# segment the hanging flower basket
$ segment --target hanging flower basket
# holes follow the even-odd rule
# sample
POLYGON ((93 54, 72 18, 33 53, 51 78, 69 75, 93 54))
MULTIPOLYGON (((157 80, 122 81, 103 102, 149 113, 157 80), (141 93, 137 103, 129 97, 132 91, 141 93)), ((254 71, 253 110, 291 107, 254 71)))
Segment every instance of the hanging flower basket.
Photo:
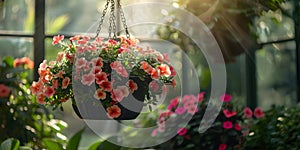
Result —
POLYGON ((100 120, 111 119, 122 120, 135 119, 143 108, 144 103, 153 104, 157 103, 156 95, 163 93, 165 88, 165 84, 171 84, 175 85, 174 77, 176 73, 168 60, 168 56, 150 48, 144 49, 137 45, 138 40, 131 38, 119 37, 116 39, 91 38, 86 36, 75 36, 70 38, 68 42, 64 41, 64 36, 57 35, 53 39, 53 44, 61 47, 63 51, 58 53, 56 60, 48 63, 45 59, 40 65, 38 71, 40 76, 38 81, 33 83, 31 87, 32 94, 35 94, 37 99, 40 104, 48 104, 52 105, 54 109, 61 107, 64 102, 71 100, 74 110, 79 117, 85 119, 95 119, 100 120))

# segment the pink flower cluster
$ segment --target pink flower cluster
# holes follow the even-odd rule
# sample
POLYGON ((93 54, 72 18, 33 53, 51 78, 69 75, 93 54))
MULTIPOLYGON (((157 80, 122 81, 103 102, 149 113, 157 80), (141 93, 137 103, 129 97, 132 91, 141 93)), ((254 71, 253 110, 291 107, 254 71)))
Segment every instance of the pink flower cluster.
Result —
POLYGON ((170 64, 168 56, 150 48, 144 49, 137 46, 138 41, 135 39, 129 39, 121 37, 120 36, 119 41, 111 39, 105 40, 101 38, 92 38, 80 35, 69 38, 69 43, 65 43, 63 35, 53 36, 53 45, 59 45, 63 48, 63 52, 59 52, 55 61, 48 62, 45 60, 41 63, 38 70, 40 76, 38 81, 33 83, 31 87, 32 94, 35 94, 37 99, 40 104, 45 104, 60 105, 61 103, 74 98, 72 86, 72 78, 76 83, 77 81, 86 86, 96 85, 97 88, 94 94, 94 98, 104 103, 109 118, 116 118, 120 116, 122 110, 116 105, 129 95, 139 89, 138 84, 133 80, 128 80, 132 74, 135 76, 139 77, 143 80, 148 79, 165 83, 171 83, 174 87, 176 83, 174 77, 176 73, 174 69, 170 64), (113 75, 117 75, 116 79, 113 75), (125 83, 122 81, 128 81, 125 83))
POLYGON ((0 98, 5 98, 9 97, 11 91, 9 87, 3 84, 0 84, 0 98))

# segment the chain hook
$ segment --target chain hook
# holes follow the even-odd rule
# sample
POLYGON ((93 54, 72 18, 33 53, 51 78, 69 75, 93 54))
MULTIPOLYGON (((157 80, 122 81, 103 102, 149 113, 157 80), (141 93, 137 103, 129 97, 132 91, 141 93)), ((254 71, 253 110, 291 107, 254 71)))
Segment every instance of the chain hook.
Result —
MULTIPOLYGON (((95 38, 99 36, 101 29, 103 24, 104 18, 107 12, 109 4, 111 4, 110 7, 111 11, 110 9, 109 24, 109 37, 107 38, 111 38, 116 39, 117 37, 116 24, 115 7, 115 0, 107 0, 107 2, 106 3, 100 19, 100 21, 97 29, 95 38), (113 38, 112 36, 113 33, 113 38)), ((120 14, 117 15, 120 15, 122 24, 123 24, 123 28, 125 29, 125 33, 127 38, 130 38, 130 33, 129 35, 128 27, 126 23, 126 20, 122 7, 120 3, 120 0, 117 0, 117 7, 119 10, 120 14)))

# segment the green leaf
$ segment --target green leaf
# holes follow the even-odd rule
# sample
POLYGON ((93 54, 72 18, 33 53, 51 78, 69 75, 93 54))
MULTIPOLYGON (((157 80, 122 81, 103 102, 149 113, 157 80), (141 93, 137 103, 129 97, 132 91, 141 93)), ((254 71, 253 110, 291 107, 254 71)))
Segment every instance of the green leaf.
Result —
POLYGON ((87 149, 90 150, 97 150, 102 142, 103 141, 99 141, 94 143, 87 149))
POLYGON ((18 149, 21 150, 31 150, 33 149, 27 146, 22 146, 18 149))
POLYGON ((43 141, 45 145, 45 147, 49 150, 63 150, 63 149, 62 145, 58 142, 53 140, 54 139, 44 139, 43 141))
POLYGON ((12 57, 7 56, 7 58, 6 56, 3 60, 3 62, 5 62, 8 67, 13 67, 14 62, 14 58, 12 57))
POLYGON ((108 139, 104 141, 99 145, 98 149, 101 150, 119 150, 122 148, 118 145, 116 145, 114 144, 109 142, 109 140, 115 139, 115 141, 117 137, 116 136, 112 136, 114 137, 111 137, 108 139))
POLYGON ((10 138, 6 140, 1 143, 0 148, 2 150, 18 150, 19 148, 20 143, 19 140, 11 138, 10 138))
POLYGON ((78 149, 79 144, 82 136, 82 134, 84 130, 84 128, 82 129, 73 136, 69 141, 67 145, 66 150, 74 150, 78 149))

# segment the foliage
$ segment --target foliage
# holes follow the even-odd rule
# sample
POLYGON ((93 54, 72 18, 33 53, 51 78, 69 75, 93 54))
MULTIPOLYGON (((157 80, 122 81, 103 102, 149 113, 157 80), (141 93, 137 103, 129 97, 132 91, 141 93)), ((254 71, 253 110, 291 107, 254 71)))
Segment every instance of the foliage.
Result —
POLYGON ((300 104, 291 107, 283 106, 274 106, 269 110, 265 112, 265 117, 261 119, 255 124, 251 127, 249 136, 247 136, 243 149, 272 150, 282 150, 286 149, 293 150, 299 149, 300 145, 300 120, 299 122, 300 114, 300 104))
MULTIPOLYGON (((35 149, 39 149, 43 147, 42 140, 45 138, 55 138, 58 134, 63 136, 60 132, 66 127, 66 123, 62 121, 53 119, 53 117, 47 110, 44 106, 38 104, 31 94, 29 89, 30 85, 28 78, 27 78, 30 72, 33 67, 33 63, 30 59, 26 58, 15 59, 15 60, 11 57, 5 57, 0 65, 0 129, 0 140, 1 142, 8 138, 15 138, 19 140, 21 145, 28 145, 35 149)), ((61 143, 64 140, 58 138, 61 143)))
POLYGON ((120 37, 118 40, 110 39, 106 40, 98 37, 94 39, 86 36, 76 36, 69 39, 70 43, 63 42, 64 36, 55 36, 53 43, 54 45, 58 44, 64 51, 58 53, 56 61, 51 61, 48 65, 46 59, 40 64, 39 73, 40 77, 38 81, 33 83, 31 87, 32 93, 37 95, 38 102, 42 104, 50 104, 56 108, 63 105, 61 104, 71 99, 74 105, 74 96, 73 85, 77 83, 87 87, 96 84, 96 91, 91 91, 94 93, 86 93, 93 95, 95 99, 101 102, 107 111, 110 118, 118 118, 121 114, 119 106, 117 104, 131 93, 133 93, 141 88, 147 90, 146 95, 143 95, 143 99, 146 99, 146 103, 151 104, 156 104, 156 94, 162 94, 164 90, 164 83, 176 85, 173 78, 176 74, 172 66, 169 65, 169 61, 167 55, 163 55, 159 52, 150 48, 144 49, 137 46, 137 40, 132 38, 130 39, 120 37), (136 77, 144 84, 138 85, 137 81, 130 77, 136 77), (151 88, 148 87, 149 83, 151 88))
MULTIPOLYGON (((181 98, 176 98, 171 101, 167 108, 167 110, 160 114, 157 121, 158 128, 153 131, 151 136, 155 137, 156 135, 165 136, 171 133, 168 129, 173 126, 178 126, 178 123, 172 122, 174 120, 182 119, 190 115, 193 115, 192 118, 186 126, 183 123, 177 131, 177 135, 173 138, 166 145, 162 144, 155 148, 159 149, 163 149, 166 147, 170 147, 170 142, 173 149, 193 149, 197 148, 210 150, 219 149, 232 149, 239 148, 244 142, 244 134, 247 134, 248 130, 248 127, 256 121, 256 118, 263 118, 264 114, 260 108, 256 108, 254 112, 255 119, 253 117, 253 113, 251 109, 247 107, 243 108, 238 106, 238 102, 234 102, 231 100, 231 96, 226 94, 220 97, 220 100, 223 101, 223 105, 221 106, 221 110, 218 114, 212 125, 203 133, 199 133, 199 126, 201 121, 208 122, 211 120, 203 120, 203 117, 208 107, 208 101, 203 99, 205 94, 200 92, 198 96, 190 95, 186 95, 181 98), (165 122, 170 120, 171 122, 165 122)), ((218 105, 214 103, 214 108, 211 109, 217 109, 218 105)), ((201 126, 202 128, 205 126, 201 126)))
MULTIPOLYGON (((79 144, 81 140, 82 134, 84 130, 85 129, 82 129, 72 136, 68 142, 62 143, 54 139, 47 138, 43 139, 43 144, 47 150, 77 150, 79 146, 79 144), (66 144, 66 149, 65 147, 66 144)), ((8 139, 7 139, 1 143, 0 148, 2 150, 20 150, 18 149, 25 150, 31 150, 31 148, 27 146, 20 146, 20 142, 18 139, 10 138, 8 139)), ((91 147, 100 143, 98 142, 97 142, 90 147, 89 150, 93 150, 92 148, 94 147, 91 147)))

